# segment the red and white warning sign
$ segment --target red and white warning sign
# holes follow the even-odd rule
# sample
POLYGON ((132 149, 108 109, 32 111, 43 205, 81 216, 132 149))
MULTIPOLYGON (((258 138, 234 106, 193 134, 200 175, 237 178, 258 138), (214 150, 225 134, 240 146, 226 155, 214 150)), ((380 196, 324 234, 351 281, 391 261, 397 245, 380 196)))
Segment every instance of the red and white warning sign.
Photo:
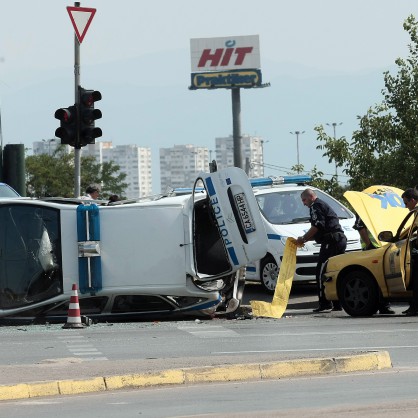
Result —
POLYGON ((75 31, 78 40, 80 44, 81 44, 85 36, 93 18, 97 10, 93 8, 73 7, 68 5, 67 10, 69 15, 75 31))

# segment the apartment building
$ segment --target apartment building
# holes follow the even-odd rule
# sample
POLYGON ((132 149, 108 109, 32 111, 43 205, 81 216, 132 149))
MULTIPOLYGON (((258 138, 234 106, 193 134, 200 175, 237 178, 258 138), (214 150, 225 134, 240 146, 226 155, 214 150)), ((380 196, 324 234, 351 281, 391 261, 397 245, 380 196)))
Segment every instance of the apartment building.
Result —
POLYGON ((135 199, 152 195, 151 151, 149 147, 140 147, 136 145, 119 145, 113 146, 112 142, 108 141, 99 141, 95 144, 89 145, 82 149, 83 155, 93 155, 99 163, 112 162, 120 167, 120 171, 127 175, 125 182, 129 184, 125 192, 125 196, 129 199, 135 199))
MULTIPOLYGON (((264 163, 263 146, 265 141, 260 137, 243 134, 241 141, 241 149, 242 157, 241 166, 247 173, 250 178, 259 177, 264 177, 264 163)), ((233 136, 215 138, 215 154, 218 168, 222 168, 234 166, 234 151, 233 136)))
POLYGON ((160 148, 160 176, 161 192, 165 192, 171 188, 186 187, 192 187, 198 173, 202 171, 208 171, 209 167, 209 152, 207 147, 199 147, 189 144, 187 145, 175 145, 169 148, 160 148))
MULTIPOLYGON (((61 147, 61 143, 60 139, 49 139, 47 140, 37 141, 32 143, 32 149, 33 155, 43 155, 41 154, 53 155, 53 154, 60 145, 61 147)), ((70 153, 72 149, 69 145, 65 145, 65 151, 66 153, 70 153)))

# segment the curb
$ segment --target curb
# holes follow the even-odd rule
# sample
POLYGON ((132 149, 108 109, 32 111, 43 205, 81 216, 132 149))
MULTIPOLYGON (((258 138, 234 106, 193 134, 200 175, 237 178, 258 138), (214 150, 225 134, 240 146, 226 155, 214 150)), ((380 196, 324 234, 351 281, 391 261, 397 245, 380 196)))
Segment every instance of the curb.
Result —
POLYGON ((37 382, 12 385, 0 385, 0 400, 6 400, 25 399, 46 396, 78 394, 113 390, 127 388, 138 388, 167 385, 175 385, 214 382, 275 379, 310 375, 379 370, 393 367, 388 351, 374 351, 365 353, 348 356, 325 358, 315 358, 263 363, 257 363, 174 369, 138 374, 98 377, 80 380, 65 380, 45 382, 37 382))

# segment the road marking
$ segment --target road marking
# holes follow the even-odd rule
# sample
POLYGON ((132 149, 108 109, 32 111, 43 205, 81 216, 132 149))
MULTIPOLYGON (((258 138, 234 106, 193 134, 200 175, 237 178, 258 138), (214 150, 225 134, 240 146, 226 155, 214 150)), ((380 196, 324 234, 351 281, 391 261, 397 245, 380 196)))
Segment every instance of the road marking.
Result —
POLYGON ((107 360, 109 359, 103 356, 103 353, 94 347, 90 342, 86 340, 84 336, 78 335, 73 335, 69 336, 58 336, 56 337, 66 343, 68 351, 72 352, 72 355, 80 357, 82 361, 107 360), (90 357, 83 357, 88 356, 90 357))
POLYGON ((179 330, 187 332, 199 338, 212 338, 227 337, 231 337, 235 338, 240 337, 240 334, 230 329, 225 328, 222 326, 211 326, 204 328, 201 326, 185 326, 179 325, 178 328, 179 330))
POLYGON ((262 334, 263 333, 246 333, 244 337, 260 337, 283 336, 301 336, 330 335, 334 336, 336 335, 369 334, 374 334, 385 333, 392 334, 395 332, 404 332, 413 333, 411 332, 418 333, 418 328, 412 329, 406 329, 386 330, 381 330, 377 329, 371 330, 336 331, 322 332, 311 332, 289 333, 284 332, 282 333, 279 332, 262 334))
POLYGON ((365 346, 357 347, 339 347, 317 348, 310 349, 308 348, 297 349, 269 350, 254 350, 232 351, 227 351, 213 352, 210 354, 235 354, 258 353, 267 353, 290 352, 316 352, 321 351, 352 350, 375 350, 398 349, 413 349, 418 348, 418 345, 406 345, 402 346, 383 346, 369 347, 365 346))

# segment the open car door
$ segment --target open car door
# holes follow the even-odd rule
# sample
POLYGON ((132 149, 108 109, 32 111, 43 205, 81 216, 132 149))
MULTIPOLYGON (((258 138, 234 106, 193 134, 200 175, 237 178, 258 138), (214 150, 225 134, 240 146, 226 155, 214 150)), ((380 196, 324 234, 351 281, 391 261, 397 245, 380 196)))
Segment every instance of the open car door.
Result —
POLYGON ((396 241, 391 243, 384 256, 384 276, 389 290, 391 294, 395 294, 399 292, 405 292, 410 281, 411 263, 411 247, 412 241, 417 239, 417 222, 418 224, 417 212, 413 211, 407 215, 399 227, 395 239, 396 241))
POLYGON ((250 262, 261 258, 267 253, 267 236, 261 216, 253 191, 246 174, 242 169, 231 167, 217 172, 201 174, 198 179, 203 182, 207 193, 207 199, 195 203, 193 228, 195 268, 197 274, 201 279, 208 275, 213 276, 224 275, 229 272, 233 272, 250 262), (208 217, 212 222, 203 222, 201 217, 208 217))

